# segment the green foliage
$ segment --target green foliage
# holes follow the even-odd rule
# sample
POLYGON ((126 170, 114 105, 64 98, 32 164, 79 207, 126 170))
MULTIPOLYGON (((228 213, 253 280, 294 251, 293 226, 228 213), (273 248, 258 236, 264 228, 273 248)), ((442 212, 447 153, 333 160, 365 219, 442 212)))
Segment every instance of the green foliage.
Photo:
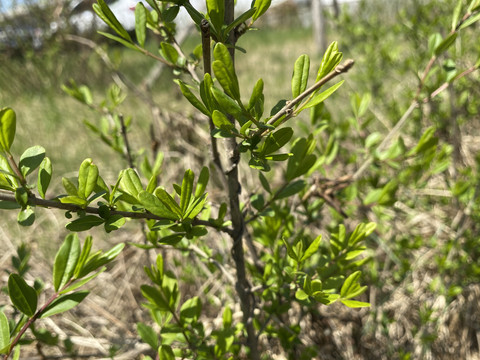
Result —
MULTIPOLYGON (((38 306, 39 293, 43 290, 36 281, 33 287, 27 284, 23 277, 28 269, 29 252, 24 244, 17 249, 19 257, 13 258, 15 268, 18 273, 11 273, 8 280, 8 295, 13 306, 24 315, 13 322, 9 322, 4 312, 0 310, 0 353, 5 355, 5 359, 10 355, 21 336, 29 327, 38 342, 50 345, 55 345, 59 339, 47 331, 35 329, 34 322, 38 319, 49 317, 70 310, 82 302, 89 293, 88 291, 74 291, 88 282, 105 270, 105 265, 114 260, 123 248, 125 244, 120 244, 103 254, 99 251, 91 255, 92 237, 87 237, 82 250, 77 234, 68 234, 56 255, 53 267, 53 279, 52 283, 55 291, 41 307, 38 306), (95 273, 87 277, 91 272, 95 273)), ((18 350, 16 350, 13 359, 17 356, 18 350)))
MULTIPOLYGON (((441 183, 462 213, 458 217, 479 220, 477 203, 478 159, 464 166, 454 161, 461 143, 449 144, 447 135, 477 112, 477 102, 469 95, 466 76, 478 68, 478 53, 469 68, 463 69, 462 53, 470 48, 463 36, 479 18, 480 3, 472 0, 467 9, 461 0, 450 11, 447 31, 429 28, 413 19, 409 36, 422 38, 422 48, 415 48, 414 59, 417 87, 406 92, 406 102, 397 99, 390 79, 373 75, 388 69, 402 53, 391 38, 380 39, 378 12, 361 28, 344 13, 345 32, 361 50, 360 88, 345 98, 343 79, 324 89, 325 85, 350 70, 354 61, 344 61, 337 42, 331 42, 322 57, 313 83, 309 87, 311 58, 304 54, 295 61, 291 83, 291 99, 279 99, 270 111, 265 112, 265 82, 258 78, 246 103, 235 66, 236 42, 270 6, 271 1, 255 0, 252 7, 229 24, 224 21, 231 5, 219 0, 206 0, 206 15, 187 1, 162 2, 148 1, 151 12, 140 2, 135 9, 135 39, 128 33, 103 0, 94 5, 95 12, 115 33, 100 32, 104 36, 169 66, 186 101, 208 118, 212 157, 195 178, 198 164, 179 172, 170 185, 160 175, 164 155, 156 152, 151 163, 142 151, 132 152, 127 139, 133 120, 119 109, 126 97, 117 85, 109 88, 103 101, 85 85, 78 86, 73 80, 62 90, 99 114, 99 122, 84 121, 93 134, 129 164, 111 184, 106 182, 91 157, 82 161, 74 178, 62 177, 63 192, 46 201, 46 194, 52 178, 52 163, 41 145, 30 146, 18 157, 12 150, 16 129, 16 114, 11 108, 0 109, 0 187, 4 208, 20 208, 17 221, 26 227, 35 223, 35 209, 44 206, 66 210, 68 233, 53 262, 53 294, 48 294, 46 304, 37 306, 41 287, 28 285, 25 276, 29 255, 21 247, 12 259, 15 271, 9 275, 7 290, 14 314, 0 311, 0 353, 19 357, 19 345, 28 328, 36 342, 57 346, 59 338, 34 326, 38 320, 67 311, 83 302, 89 291, 77 290, 96 277, 124 248, 123 242, 105 253, 92 251, 93 237, 86 236, 83 247, 77 233, 101 226, 109 234, 124 226, 128 218, 141 220, 146 242, 131 244, 141 249, 159 251, 154 264, 143 264, 149 282, 138 285, 150 320, 135 324, 139 336, 157 358, 233 359, 240 358, 260 359, 264 342, 277 345, 288 358, 308 359, 322 356, 321 349, 305 344, 303 324, 319 316, 319 306, 340 303, 349 308, 371 307, 364 281, 380 289, 400 287, 415 267, 410 250, 428 239, 413 226, 403 226, 401 235, 393 231, 397 215, 408 224, 422 211, 441 206, 431 198, 418 196, 435 184, 441 183), (175 39, 174 19, 183 6, 197 25, 210 31, 202 43, 213 43, 213 60, 210 74, 207 49, 203 49, 204 76, 197 76, 201 51, 187 57, 175 39), (219 282, 227 301, 213 301, 206 292, 188 293, 188 276, 205 281, 203 271, 219 282), (438 98, 447 88, 460 91, 461 108, 438 98), (206 327, 203 315, 213 309, 223 318, 206 327), (224 235, 233 240, 231 253, 219 248, 224 235), (226 160, 218 155, 217 142, 220 138, 226 146, 226 160), (350 107, 330 108, 330 101, 339 100, 350 107), (150 32, 158 41, 155 53, 151 49, 150 32), (378 126, 376 118, 396 119, 378 126), (182 256, 166 256, 167 250, 177 250, 182 256), (391 279, 378 272, 379 267, 392 273, 391 279), (242 318, 233 316, 232 309, 241 308, 242 318), (309 109, 310 115, 305 123, 303 111, 309 109), (386 116, 372 115, 385 110, 386 116)), ((447 240, 438 230, 427 240, 443 244, 435 249, 434 265, 439 274, 426 290, 439 293, 450 301, 479 278, 476 223, 469 229, 460 227, 460 221, 449 226, 459 237, 447 240), (461 270, 468 274, 468 281, 455 274, 461 270)), ((425 331, 436 319, 429 304, 419 311, 419 326, 424 332, 422 346, 430 348, 436 337, 425 331)), ((194 125, 181 125, 183 141, 188 141, 194 125)), ((402 77, 412 71, 409 59, 402 59, 402 77)), ((390 296, 382 291, 376 311, 384 311, 380 306, 390 296)), ((439 214, 446 223, 451 209, 439 214)))

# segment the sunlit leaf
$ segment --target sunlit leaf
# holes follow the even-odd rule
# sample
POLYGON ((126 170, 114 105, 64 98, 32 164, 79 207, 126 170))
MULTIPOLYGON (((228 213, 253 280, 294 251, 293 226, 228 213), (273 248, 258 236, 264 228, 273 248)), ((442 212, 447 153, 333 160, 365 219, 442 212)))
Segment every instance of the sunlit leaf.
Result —
POLYGON ((14 111, 10 108, 4 108, 0 110, 0 151, 9 152, 12 144, 14 140, 16 129, 16 115, 14 111))
POLYGON ((78 262, 80 255, 81 250, 80 247, 80 242, 78 236, 75 234, 70 234, 66 236, 66 237, 62 245, 56 255, 54 263, 53 272, 53 282, 55 291, 57 291, 67 283, 72 277, 78 262))
POLYGON ((124 39, 129 42, 133 41, 128 33, 120 23, 117 19, 104 0, 97 0, 98 4, 93 4, 93 9, 102 20, 119 35, 124 39))
POLYGON ((135 8, 135 28, 136 38, 140 46, 143 47, 145 46, 146 32, 147 15, 147 11, 143 3, 139 2, 137 4, 135 8))
POLYGON ((24 177, 28 175, 40 166, 45 157, 45 149, 42 147, 37 145, 29 148, 21 155, 19 165, 21 171, 24 177))
POLYGON ((252 20, 255 21, 267 11, 271 4, 271 0, 255 0, 254 7, 257 9, 252 17, 252 20))
POLYGON ((80 166, 78 177, 78 196, 84 199, 88 198, 96 186, 99 173, 98 168, 93 162, 92 159, 85 159, 80 166))
POLYGON ((3 311, 0 310, 0 354, 4 353, 4 350, 8 349, 8 348, 10 344, 10 332, 9 323, 7 318, 3 311))
POLYGON ((294 67, 293 75, 291 83, 292 91, 292 97, 295 98, 302 93, 306 89, 308 81, 310 62, 309 56, 304 54, 299 57, 296 61, 294 67))
POLYGON ((26 206, 26 207, 22 209, 19 213, 17 217, 17 221, 20 225, 25 226, 30 226, 34 223, 35 219, 35 215, 34 208, 30 206, 26 206))
POLYGON ((158 335, 157 334, 153 328, 143 323, 139 322, 138 324, 137 322, 137 331, 143 341, 149 345, 152 349, 157 350, 159 343, 158 335))
POLYGON ((56 299, 49 305, 45 309, 42 313, 41 318, 45 318, 54 315, 67 311, 73 308, 83 301, 89 293, 89 291, 78 291, 78 292, 62 295, 56 299))

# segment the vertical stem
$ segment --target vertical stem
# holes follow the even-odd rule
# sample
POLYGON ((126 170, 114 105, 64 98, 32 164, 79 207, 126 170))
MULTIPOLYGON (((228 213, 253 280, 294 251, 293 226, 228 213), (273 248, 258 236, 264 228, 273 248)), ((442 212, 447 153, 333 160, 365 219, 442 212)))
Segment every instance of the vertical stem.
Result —
MULTIPOLYGON (((240 209, 240 202, 239 195, 241 191, 241 186, 239 182, 238 164, 240 159, 240 154, 238 149, 238 145, 235 138, 228 138, 226 141, 228 167, 226 172, 227 178, 230 207, 230 213, 233 229, 231 237, 233 241, 232 250, 232 256, 235 263, 237 280, 236 288, 240 301, 241 309, 243 313, 243 322, 245 326, 247 334, 247 345, 249 349, 249 358, 252 360, 259 360, 260 356, 257 337, 253 323, 254 307, 250 285, 247 279, 244 254, 243 242, 244 228, 245 224, 243 215, 240 209)), ((225 0, 225 16, 224 23, 228 25, 232 23, 234 19, 234 0, 225 0)), ((228 41, 231 46, 229 49, 233 64, 235 59, 234 48, 236 38, 233 30, 229 35, 228 41)), ((230 120, 235 121, 232 117, 230 120)))
POLYGON ((127 160, 128 164, 131 169, 135 169, 134 163, 133 162, 133 158, 131 153, 131 149, 129 143, 127 134, 127 130, 124 119, 124 116, 121 114, 120 113, 119 118, 121 125, 121 133, 124 141, 125 151, 125 156, 127 160))

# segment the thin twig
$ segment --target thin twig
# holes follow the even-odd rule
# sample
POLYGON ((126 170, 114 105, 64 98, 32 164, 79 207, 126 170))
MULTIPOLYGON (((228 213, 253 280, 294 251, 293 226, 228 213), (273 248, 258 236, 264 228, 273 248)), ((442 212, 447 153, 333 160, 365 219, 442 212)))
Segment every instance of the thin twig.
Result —
MULTIPOLYGON (((304 99, 312 94, 325 84, 341 74, 345 73, 352 68, 354 64, 354 60, 348 58, 343 64, 339 65, 332 71, 317 82, 309 88, 303 92, 294 99, 290 101, 267 122, 268 125, 278 125, 277 122, 279 120, 284 116, 283 122, 294 116, 293 108, 298 104, 304 99)), ((256 135, 262 136, 266 134, 269 130, 260 129, 256 135)))
MULTIPOLYGON (((49 208, 53 208, 75 212, 81 212, 99 215, 100 213, 99 208, 88 206, 84 208, 76 204, 62 203, 57 200, 50 200, 42 199, 33 195, 28 198, 28 205, 39 206, 49 208)), ((120 211, 112 209, 110 211, 110 215, 119 215, 123 217, 135 219, 169 220, 172 220, 164 217, 161 217, 148 212, 138 212, 120 211)), ((212 225, 209 221, 194 219, 192 222, 193 225, 200 225, 214 228, 231 235, 233 230, 225 227, 219 228, 212 225)), ((16 203, 15 196, 0 190, 0 201, 4 201, 16 203)))
MULTIPOLYGON (((239 299, 241 309, 243 314, 242 318, 247 337, 246 344, 249 349, 249 360, 260 360, 260 354, 259 343, 253 321, 254 315, 255 300, 250 291, 251 287, 247 278, 244 249, 243 247, 244 223, 244 216, 240 208, 240 201, 239 197, 241 190, 241 186, 239 180, 238 164, 240 160, 240 152, 235 138, 227 138, 226 144, 228 167, 227 173, 228 193, 230 208, 230 214, 233 230, 231 236, 233 243, 231 250, 233 260, 235 264, 237 281, 235 286, 239 299)), ((225 0, 225 9, 224 24, 231 24, 234 20, 234 0, 225 0)), ((228 41, 231 46, 229 49, 233 64, 235 61, 235 36, 234 31, 230 32, 228 41)), ((229 118, 234 123, 233 116, 229 118)))

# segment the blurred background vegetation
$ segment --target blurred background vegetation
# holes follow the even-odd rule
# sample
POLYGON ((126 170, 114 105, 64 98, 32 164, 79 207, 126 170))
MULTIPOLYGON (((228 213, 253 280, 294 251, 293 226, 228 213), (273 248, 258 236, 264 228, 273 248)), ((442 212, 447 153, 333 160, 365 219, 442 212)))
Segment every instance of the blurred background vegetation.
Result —
MULTIPOLYGON (((424 160, 411 163, 407 157, 376 158, 367 174, 357 183, 334 194, 336 201, 350 222, 375 221, 380 225, 375 240, 370 244, 371 256, 365 281, 369 285, 371 309, 353 310, 340 307, 319 308, 310 321, 312 342, 320 351, 322 359, 480 359, 480 257, 479 234, 480 205, 478 194, 480 137, 479 132, 480 86, 478 74, 474 73, 447 89, 443 95, 416 112, 402 132, 396 151, 407 153, 427 128, 434 125, 436 138, 435 149, 424 154, 424 160), (381 189, 383 198, 371 189, 381 189)), ((83 158, 90 155, 112 173, 102 175, 111 181, 126 164, 101 142, 87 141, 92 135, 83 123, 84 119, 96 123, 97 113, 68 96, 61 88, 71 80, 88 86, 100 98, 120 74, 128 97, 120 107, 121 112, 132 117, 131 139, 138 156, 148 154, 153 114, 147 100, 131 89, 137 88, 161 109, 162 128, 160 149, 165 155, 164 180, 177 179, 184 168, 181 164, 201 161, 175 132, 190 121, 200 121, 172 82, 176 75, 165 68, 150 88, 146 84, 156 61, 99 37, 94 31, 80 34, 68 23, 72 4, 51 1, 48 6, 30 3, 21 23, 27 29, 41 29, 41 40, 31 34, 6 35, 19 19, 5 14, 0 17, 0 105, 14 108, 17 113, 18 128, 14 152, 37 143, 44 146, 56 167, 57 180, 75 170, 83 158), (73 34, 94 42, 80 41, 73 34), (179 161, 178 168, 172 167, 173 160, 179 161), (64 25, 51 28, 54 21, 64 25)), ((328 126, 324 147, 330 146, 333 161, 325 163, 323 175, 331 179, 354 173, 364 157, 374 152, 374 147, 397 122, 415 97, 420 77, 431 56, 429 39, 434 33, 449 34, 455 0, 362 0, 340 6, 338 14, 330 6, 324 6, 328 42, 336 40, 345 57, 355 59, 355 68, 347 74, 345 86, 328 101, 320 117, 298 119, 298 130, 307 133, 322 126, 328 126)), ((257 31, 248 32, 237 45, 247 50, 248 56, 238 53, 237 64, 241 87, 251 88, 259 76, 265 80, 266 109, 270 108, 280 99, 289 97, 292 66, 298 56, 306 52, 318 64, 321 56, 316 53, 307 4, 288 1, 271 9, 257 31)), ((121 267, 97 280, 97 294, 86 304, 93 309, 86 314, 79 310, 65 316, 66 336, 92 339, 82 346, 89 348, 128 347, 128 339, 133 338, 135 320, 142 317, 138 303, 139 295, 126 280, 141 276, 141 269, 132 269, 129 264, 141 264, 142 254, 132 248, 124 253, 121 267), (101 328, 99 344, 95 343, 89 331, 101 328), (103 323, 86 317, 104 316, 103 323)), ((7 268, 17 246, 23 242, 36 251, 35 277, 48 272, 56 244, 65 235, 62 217, 46 211, 33 229, 22 233, 9 213, 3 212, 0 224, 0 267, 7 268)), ((422 94, 426 96, 454 74, 475 64, 480 54, 479 27, 476 23, 461 34, 454 48, 439 60, 439 67, 429 78, 422 94)), ((323 202, 322 218, 324 229, 332 230, 342 218, 342 213, 323 202)), ((116 242, 143 236, 136 226, 128 226, 112 239, 100 233, 96 236, 103 241, 116 242)), ((186 53, 193 52, 200 39, 194 28, 184 42, 186 53)), ((193 281, 187 267, 183 278, 193 281)), ((193 145, 202 141, 192 135, 193 145)))

